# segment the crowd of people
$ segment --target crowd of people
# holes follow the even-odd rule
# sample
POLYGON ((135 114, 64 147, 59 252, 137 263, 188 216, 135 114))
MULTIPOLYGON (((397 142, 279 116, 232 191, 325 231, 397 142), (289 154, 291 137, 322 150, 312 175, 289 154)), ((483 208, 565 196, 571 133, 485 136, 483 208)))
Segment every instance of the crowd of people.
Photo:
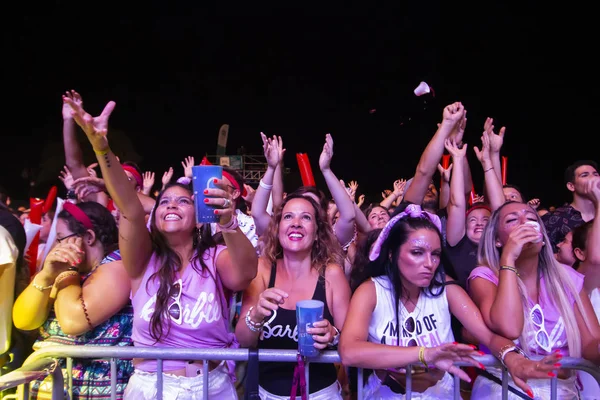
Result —
MULTIPOLYGON (((565 171, 565 183, 573 201, 551 211, 541 209, 539 199, 525 199, 520 189, 503 181, 501 159, 505 128, 497 130, 491 117, 483 124, 480 145, 472 147, 463 142, 467 119, 462 102, 446 105, 437 129, 422 153, 412 177, 396 179, 381 201, 365 203, 364 195, 357 196, 358 182, 345 183, 330 169, 335 147, 332 135, 326 134, 318 165, 327 189, 312 185, 284 188, 283 138, 260 133, 267 167, 257 187, 250 186, 235 169, 224 166, 222 176, 200 194, 193 189, 194 157, 183 158, 184 176, 174 180, 172 168, 163 175, 161 190, 153 192, 155 174, 118 157, 110 148, 109 118, 117 106, 111 100, 97 117, 85 112, 81 95, 72 89, 63 95, 63 140, 66 164, 60 175, 69 199, 48 209, 42 218, 37 264, 32 275, 25 254, 27 213, 0 203, 0 309, 4 318, 0 331, 8 345, 3 350, 5 369, 18 368, 32 351, 53 344, 80 346, 120 346, 209 349, 243 348, 298 349, 297 302, 309 299, 323 301, 323 318, 307 329, 318 350, 339 350, 340 364, 310 364, 309 399, 355 399, 357 392, 357 368, 364 369, 364 399, 405 399, 408 375, 410 371, 412 399, 449 399, 454 395, 454 375, 462 380, 460 388, 464 399, 500 398, 502 369, 483 366, 476 357, 491 353, 509 372, 509 399, 550 399, 550 378, 557 378, 558 399, 600 399, 598 383, 588 374, 561 367, 561 357, 583 358, 600 366, 600 273, 600 224, 595 218, 600 206, 600 176, 594 160, 577 160, 565 171), (95 165, 85 166, 77 136, 82 130, 97 158, 95 165), (200 201, 214 209, 216 222, 196 222, 196 204, 200 201), (483 195, 473 198, 472 167, 483 172, 483 195), (473 151, 480 165, 469 165, 467 151, 473 151), (441 164, 444 153, 453 161, 447 166, 441 164), (433 182, 439 172, 440 186, 433 182)), ((155 399, 157 394, 157 361, 148 359, 118 360, 116 393, 111 393, 111 366, 108 360, 77 359, 72 366, 72 399, 155 399)), ((197 399, 204 389, 203 371, 207 363, 209 399, 235 399, 244 397, 246 368, 244 362, 164 360, 161 382, 165 399, 197 399)), ((296 379, 299 363, 260 362, 257 395, 262 399, 287 399, 303 394, 302 379, 296 379)), ((29 399, 51 398, 52 382, 49 377, 29 382, 29 399)))

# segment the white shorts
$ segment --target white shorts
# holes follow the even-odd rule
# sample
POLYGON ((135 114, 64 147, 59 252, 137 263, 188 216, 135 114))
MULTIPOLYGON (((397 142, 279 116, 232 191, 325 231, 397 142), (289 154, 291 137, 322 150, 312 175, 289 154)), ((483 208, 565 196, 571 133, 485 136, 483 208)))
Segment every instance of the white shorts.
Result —
MULTIPOLYGON (((341 386, 337 380, 330 386, 313 393, 309 394, 309 400, 343 400, 341 386)), ((281 396, 269 393, 259 385, 259 395, 261 400, 288 400, 291 398, 288 396, 281 396)), ((300 395, 295 398, 299 399, 300 395)))
MULTIPOLYGON (((423 392, 411 392, 411 400, 429 400, 450 399, 454 399, 454 379, 450 374, 446 373, 435 385, 428 388, 423 392)), ((387 385, 384 385, 376 374, 372 373, 369 377, 363 389, 363 396, 364 400, 401 400, 406 399, 406 395, 393 392, 387 385)))
MULTIPOLYGON (((201 400, 203 393, 203 374, 194 377, 176 376, 163 373, 163 399, 168 400, 201 400)), ((124 399, 129 400, 155 400, 157 397, 157 374, 143 371, 136 369, 131 377, 124 393, 124 399)), ((238 398, 234 385, 228 373, 226 364, 223 361, 218 367, 209 372, 209 377, 208 398, 216 400, 237 400, 238 398)))

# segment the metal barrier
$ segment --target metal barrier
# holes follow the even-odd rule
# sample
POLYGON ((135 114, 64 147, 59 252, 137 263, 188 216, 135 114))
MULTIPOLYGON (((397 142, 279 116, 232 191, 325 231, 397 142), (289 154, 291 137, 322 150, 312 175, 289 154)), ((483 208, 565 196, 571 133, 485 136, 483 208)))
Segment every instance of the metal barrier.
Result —
MULTIPOLYGON (((248 361, 248 349, 184 349, 152 347, 148 348, 134 347, 71 346, 48 346, 34 352, 21 368, 0 377, 0 391, 24 384, 26 394, 29 382, 52 375, 53 383, 52 400, 64 399, 64 382, 61 368, 57 368, 59 358, 66 358, 68 389, 72 399, 71 368, 73 359, 109 359, 111 364, 111 398, 116 400, 117 359, 125 359, 140 358, 157 360, 157 399, 162 400, 162 382, 163 360, 221 360, 248 361)), ((297 352, 293 350, 280 350, 262 349, 258 351, 259 362, 296 362, 297 352)), ((587 360, 571 358, 561 358, 562 368, 586 371, 600 383, 600 368, 587 360)), ((497 367, 503 369, 502 382, 502 399, 508 399, 508 371, 504 369, 496 358, 490 355, 475 358, 486 367, 497 367)), ((338 351, 323 351, 320 356, 310 359, 306 366, 306 381, 308 386, 310 363, 341 363, 338 351)), ((209 363, 203 363, 203 399, 208 400, 209 363)), ((357 376, 358 400, 363 400, 363 370, 359 368, 357 376)), ((410 368, 407 368, 406 399, 410 400, 412 381, 410 368)), ((459 378, 454 375, 454 399, 461 399, 459 378)), ((557 377, 550 379, 552 400, 557 399, 557 377)), ((457 366, 471 366, 463 362, 456 362, 457 366)))

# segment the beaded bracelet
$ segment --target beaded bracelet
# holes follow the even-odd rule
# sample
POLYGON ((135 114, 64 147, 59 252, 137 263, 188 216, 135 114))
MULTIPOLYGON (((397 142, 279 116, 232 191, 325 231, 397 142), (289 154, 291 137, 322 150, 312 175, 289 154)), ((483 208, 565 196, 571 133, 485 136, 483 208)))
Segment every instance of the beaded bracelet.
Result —
POLYGON ((264 324, 264 321, 258 323, 251 320, 250 314, 251 310, 255 307, 251 306, 253 307, 250 307, 246 314, 245 320, 246 324, 251 331, 254 332, 261 332, 264 324))
POLYGON ((50 289, 55 285, 53 284, 47 286, 43 286, 36 284, 35 280, 35 276, 34 279, 32 281, 32 286, 36 289, 42 292, 46 290, 50 289))

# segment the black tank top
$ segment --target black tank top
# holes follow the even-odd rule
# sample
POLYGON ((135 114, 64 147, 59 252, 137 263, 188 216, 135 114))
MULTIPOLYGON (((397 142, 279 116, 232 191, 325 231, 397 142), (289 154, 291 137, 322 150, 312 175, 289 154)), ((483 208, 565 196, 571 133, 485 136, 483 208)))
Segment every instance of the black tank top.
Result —
MULTIPOLYGON (((279 308, 275 317, 268 326, 263 326, 263 339, 258 342, 258 349, 298 349, 296 318, 296 311, 279 308)), ((281 396, 290 396, 295 363, 261 362, 259 366, 259 384, 270 393, 281 396)), ((334 364, 316 363, 311 363, 309 368, 310 374, 309 389, 312 394, 331 385, 337 380, 337 373, 334 364)), ((325 286, 325 280, 320 275, 311 299, 323 301, 325 306, 323 315, 333 326, 334 322, 327 305, 325 286)), ((273 263, 270 276, 269 288, 274 286, 276 275, 276 264, 273 263)), ((300 395, 299 389, 296 395, 300 395)))

